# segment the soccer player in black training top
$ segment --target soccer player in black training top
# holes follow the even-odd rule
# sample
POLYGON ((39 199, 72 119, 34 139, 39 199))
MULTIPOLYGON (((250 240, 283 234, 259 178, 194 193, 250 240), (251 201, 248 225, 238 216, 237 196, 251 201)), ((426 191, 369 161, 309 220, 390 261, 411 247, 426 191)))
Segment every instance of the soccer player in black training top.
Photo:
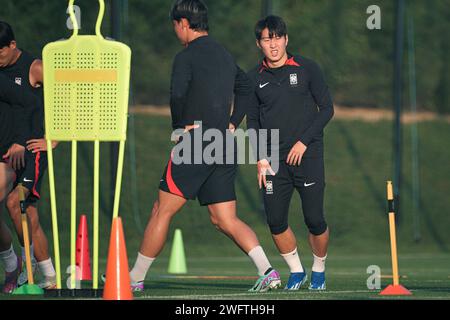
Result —
POLYGON ((289 203, 295 188, 301 197, 304 220, 309 230, 309 240, 314 260, 309 288, 313 290, 325 290, 325 264, 329 235, 328 227, 324 217, 323 203, 325 186, 323 152, 323 129, 334 114, 332 99, 320 68, 314 61, 298 55, 292 56, 287 52, 288 38, 286 23, 279 17, 269 16, 257 23, 255 28, 256 44, 265 57, 260 64, 248 73, 254 87, 254 101, 249 107, 247 118, 248 127, 256 130, 263 129, 279 129, 279 145, 275 147, 267 146, 270 152, 279 152, 278 172, 273 175, 272 164, 258 150, 258 177, 260 189, 264 185, 262 192, 267 221, 274 241, 280 253, 289 266, 291 274, 285 289, 290 290, 298 290, 307 280, 306 272, 302 266, 297 249, 296 237, 288 224, 289 203))
MULTIPOLYGON (((201 130, 194 122, 202 121, 202 129, 217 129, 225 135, 228 129, 237 128, 245 114, 242 102, 247 97, 251 97, 251 88, 250 83, 244 72, 240 70, 229 53, 208 35, 207 7, 199 0, 177 0, 171 9, 171 18, 176 36, 185 48, 174 58, 171 83, 171 108, 173 129, 184 129, 183 139, 195 134, 195 130, 201 130), (234 111, 230 118, 233 93, 236 95, 234 111)), ((250 291, 265 291, 282 285, 278 273, 271 266, 252 229, 239 219, 236 214, 236 197, 234 187, 237 164, 194 164, 181 163, 177 165, 171 156, 160 183, 158 200, 153 208, 135 264, 130 273, 133 291, 142 291, 144 287, 143 281, 151 264, 161 251, 165 243, 171 219, 183 206, 188 200, 197 198, 202 206, 207 206, 212 224, 231 239, 247 254, 257 267, 260 277, 254 286, 250 291)))
MULTIPOLYGON (((16 125, 14 129, 17 133, 16 138, 6 153, 2 154, 3 159, 9 159, 12 167, 15 171, 16 178, 12 190, 7 198, 7 208, 12 219, 22 247, 22 259, 24 256, 23 239, 18 189, 16 187, 18 183, 22 184, 25 190, 27 215, 30 219, 31 237, 32 241, 31 246, 33 272, 40 270, 44 278, 37 284, 43 288, 49 289, 56 287, 56 274, 48 250, 48 242, 45 234, 39 222, 37 203, 40 197, 40 189, 47 165, 46 142, 44 138, 44 113, 43 102, 39 108, 21 110, 14 108, 19 111, 15 113, 16 125), (20 161, 14 160, 19 157, 20 161)), ((43 101, 42 90, 43 80, 42 61, 34 57, 25 51, 18 48, 12 28, 8 23, 0 21, 0 73, 28 92, 35 95, 43 101)), ((18 281, 19 286, 27 283, 27 272, 23 270, 18 281)))
MULTIPOLYGON (((38 97, 28 92, 16 84, 5 76, 0 73, 0 154, 5 154, 13 143, 15 136, 15 128, 16 126, 14 114, 15 109, 22 112, 26 112, 26 108, 32 110, 42 108, 41 102, 38 97)), ((4 200, 12 188, 14 180, 15 174, 8 160, 0 158, 0 261, 5 269, 4 282, 2 289, 2 293, 11 293, 17 286, 17 281, 22 268, 22 259, 16 255, 12 245, 12 240, 10 231, 4 222, 1 215, 4 205, 4 200)), ((19 158, 14 160, 20 161, 19 158)))

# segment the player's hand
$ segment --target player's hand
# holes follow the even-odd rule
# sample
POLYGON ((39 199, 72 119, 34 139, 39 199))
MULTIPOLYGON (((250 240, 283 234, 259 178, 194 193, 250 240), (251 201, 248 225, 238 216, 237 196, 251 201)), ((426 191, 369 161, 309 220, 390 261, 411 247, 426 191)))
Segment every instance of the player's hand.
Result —
MULTIPOLYGON (((34 153, 42 151, 47 151, 47 143, 46 139, 42 138, 40 139, 32 139, 27 141, 27 150, 32 151, 30 152, 34 153)), ((51 145, 53 150, 58 144, 58 142, 56 141, 52 141, 51 145)))
POLYGON ((183 133, 181 133, 181 128, 174 131, 174 133, 172 137, 172 142, 173 140, 176 144, 177 143, 179 142, 182 135, 190 131, 191 130, 195 129, 200 127, 200 125, 196 124, 192 125, 186 125, 183 131, 183 133))
POLYGON ((270 175, 275 175, 275 173, 271 167, 270 164, 267 159, 263 159, 259 161, 258 160, 257 167, 258 173, 257 175, 259 187, 261 189, 263 184, 265 188, 266 186, 266 177, 267 173, 272 174, 270 175))
POLYGON ((25 149, 26 148, 21 145, 17 144, 13 144, 8 150, 6 154, 4 156, 3 154, 3 159, 8 159, 9 157, 9 162, 14 170, 19 170, 25 166, 25 149))
POLYGON ((184 133, 189 132, 191 130, 196 129, 200 127, 200 125, 196 124, 192 125, 186 125, 184 131, 184 133))
POLYGON ((300 165, 303 155, 305 152, 307 148, 302 142, 298 141, 292 148, 289 153, 286 162, 290 165, 300 165))
POLYGON ((234 133, 236 128, 235 128, 234 124, 230 123, 229 124, 229 130, 233 135, 234 133))

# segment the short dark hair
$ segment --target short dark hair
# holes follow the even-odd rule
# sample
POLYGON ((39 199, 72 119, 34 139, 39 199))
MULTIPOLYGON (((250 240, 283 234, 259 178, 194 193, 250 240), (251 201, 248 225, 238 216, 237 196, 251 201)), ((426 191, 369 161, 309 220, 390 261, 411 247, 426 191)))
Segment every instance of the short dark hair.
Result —
POLYGON ((270 15, 258 21, 255 27, 255 35, 257 40, 261 40, 262 32, 264 29, 268 28, 269 32, 269 37, 271 38, 275 36, 280 36, 278 37, 286 36, 287 34, 287 26, 283 19, 278 16, 270 15))
POLYGON ((208 12, 207 6, 200 0, 176 0, 173 5, 171 10, 170 15, 171 20, 180 21, 183 17, 189 22, 190 28, 196 31, 209 31, 207 11, 208 12))
POLYGON ((11 27, 8 23, 1 21, 0 22, 0 48, 3 48, 10 45, 12 41, 15 41, 15 37, 13 31, 11 27))

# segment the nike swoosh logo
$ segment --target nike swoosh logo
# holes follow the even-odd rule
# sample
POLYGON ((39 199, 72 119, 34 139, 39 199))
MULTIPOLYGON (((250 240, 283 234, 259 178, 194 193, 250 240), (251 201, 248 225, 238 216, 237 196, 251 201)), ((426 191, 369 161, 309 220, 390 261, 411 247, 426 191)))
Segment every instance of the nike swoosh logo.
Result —
POLYGON ((23 181, 26 182, 33 182, 33 180, 29 180, 26 178, 24 178, 23 181))
POLYGON ((259 84, 259 88, 263 88, 270 83, 268 82, 264 84, 259 84))
POLYGON ((307 184, 305 181, 304 186, 307 187, 315 184, 315 182, 307 184))

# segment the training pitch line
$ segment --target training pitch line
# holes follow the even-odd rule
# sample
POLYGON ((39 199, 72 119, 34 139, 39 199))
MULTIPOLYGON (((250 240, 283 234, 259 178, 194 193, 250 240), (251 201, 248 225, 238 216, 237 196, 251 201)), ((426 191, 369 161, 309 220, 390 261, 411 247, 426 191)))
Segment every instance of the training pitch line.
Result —
POLYGON ((292 292, 286 291, 278 291, 262 293, 244 293, 222 294, 200 295, 196 294, 188 295, 169 295, 165 296, 157 295, 149 295, 135 296, 134 299, 203 299, 218 299, 238 297, 252 297, 255 299, 260 299, 264 296, 276 296, 287 295, 293 296, 308 295, 308 298, 312 298, 311 295, 314 294, 320 295, 335 294, 341 294, 364 293, 378 293, 378 290, 348 290, 336 291, 327 290, 323 291, 296 291, 292 292))

